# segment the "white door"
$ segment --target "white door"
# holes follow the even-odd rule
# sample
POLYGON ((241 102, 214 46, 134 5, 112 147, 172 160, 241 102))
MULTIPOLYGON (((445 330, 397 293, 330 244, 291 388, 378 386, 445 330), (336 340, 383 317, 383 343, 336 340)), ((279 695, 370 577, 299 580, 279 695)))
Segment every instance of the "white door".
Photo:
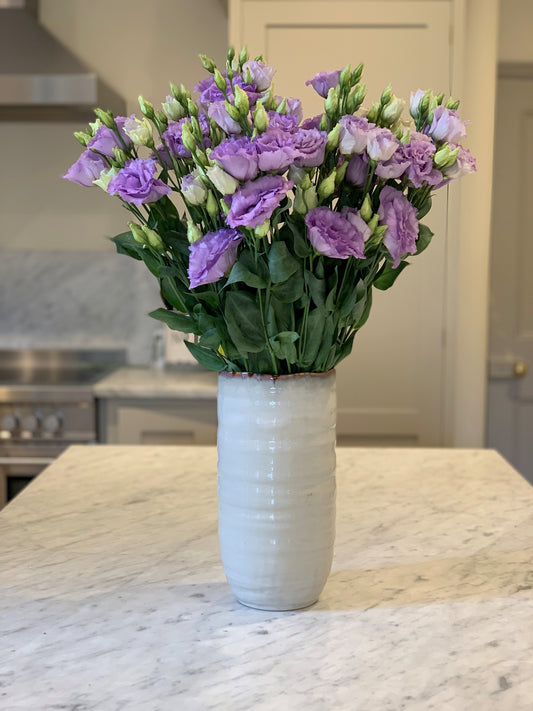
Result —
MULTIPOLYGON (((411 90, 431 88, 451 93, 451 4, 445 1, 433 2, 373 1, 291 0, 284 2, 252 0, 234 1, 230 7, 230 40, 237 48, 246 43, 253 55, 263 53, 269 64, 278 69, 274 80, 277 94, 302 97, 305 115, 313 115, 323 110, 321 100, 304 82, 319 71, 337 69, 349 63, 354 67, 361 61, 365 64, 363 78, 368 88, 368 102, 374 101, 391 81, 395 94, 408 99, 411 90)), ((435 199, 432 213, 424 220, 436 234, 429 249, 419 257, 411 259, 412 264, 389 292, 374 292, 375 299, 370 319, 355 339, 353 353, 338 367, 338 431, 340 444, 438 445, 443 443, 444 339, 447 221, 447 194, 443 192, 435 199)))
POLYGON ((533 281, 532 276, 533 254, 533 66, 501 65, 497 97, 494 164, 490 287, 491 291, 488 405, 488 446, 498 449, 517 469, 533 483, 533 281))

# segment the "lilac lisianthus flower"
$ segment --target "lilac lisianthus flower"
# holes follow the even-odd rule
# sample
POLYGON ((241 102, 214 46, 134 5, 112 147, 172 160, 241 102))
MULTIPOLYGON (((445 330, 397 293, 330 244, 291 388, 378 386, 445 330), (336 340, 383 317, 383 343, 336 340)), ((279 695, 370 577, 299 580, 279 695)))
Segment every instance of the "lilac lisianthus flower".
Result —
POLYGON ((255 138, 255 142, 258 154, 258 163, 260 171, 269 171, 284 172, 295 160, 299 154, 295 146, 293 134, 277 129, 272 129, 268 128, 266 132, 255 138))
POLYGON ((465 123, 461 120, 457 111, 445 107, 441 105, 436 107, 433 113, 433 120, 431 125, 428 130, 428 134, 436 141, 445 141, 456 144, 460 142, 462 138, 466 136, 466 128, 465 123))
POLYGON ((366 149, 369 156, 372 160, 379 161, 388 161, 401 144, 394 134, 388 128, 372 128, 367 134, 367 145, 366 149))
POLYGON ((341 213, 357 230, 361 235, 365 243, 371 237, 371 229, 363 219, 357 209, 346 206, 341 209, 341 213))
POLYGON ((415 92, 411 92, 410 99, 410 113, 413 118, 418 118, 419 106, 420 102, 426 92, 423 90, 419 89, 415 92))
POLYGON ((267 113, 269 120, 269 129, 277 129, 291 133, 296 130, 298 124, 298 120, 297 116, 280 114, 275 111, 268 111, 267 113))
POLYGON ((293 97, 286 97, 286 114, 289 116, 293 116, 297 118, 297 123, 301 123, 303 116, 303 110, 302 105, 300 99, 293 97))
POLYGON ((239 134, 242 132, 242 128, 239 123, 230 117, 225 107, 225 101, 215 101, 208 106, 208 116, 228 134, 239 134))
POLYGON ((319 129, 322 118, 324 114, 319 114, 313 117, 305 119, 301 124, 301 128, 307 129, 314 128, 319 129))
POLYGON ((251 180, 257 176, 258 170, 258 163, 257 148, 254 142, 248 137, 230 137, 222 142, 211 151, 210 155, 210 159, 217 162, 224 170, 238 180, 242 181, 251 180))
POLYGON ((338 85, 341 70, 335 70, 337 71, 321 72, 317 73, 313 78, 306 81, 305 85, 312 85, 314 89, 322 98, 326 98, 330 89, 338 85))
MULTIPOLYGON (((175 122, 169 122, 168 127, 162 135, 164 141, 171 156, 178 158, 191 158, 191 153, 183 144, 182 136, 183 126, 186 122, 190 124, 190 118, 186 117, 175 122)), ((199 114, 197 118, 202 132, 204 147, 207 148, 211 146, 210 133, 210 124, 205 114, 199 114)))
POLYGON ((393 260, 393 268, 398 267, 402 258, 407 254, 415 254, 419 228, 416 209, 403 194, 402 192, 390 186, 385 186, 380 193, 380 204, 378 209, 379 223, 387 226, 383 242, 393 260))
MULTIPOLYGON (((469 150, 460 146, 456 161, 453 165, 447 168, 443 171, 445 177, 449 180, 457 179, 469 173, 477 171, 476 161, 469 150)), ((456 146, 452 144, 449 146, 451 150, 455 150, 456 146)))
POLYGON ((297 167, 315 167, 321 165, 324 159, 326 145, 328 138, 326 132, 315 129, 300 129, 293 134, 294 146, 297 152, 295 163, 297 167))
MULTIPOLYGON (((124 124, 129 118, 120 116, 115 118, 115 122, 118 129, 118 135, 114 130, 103 125, 99 126, 93 138, 88 142, 87 147, 109 157, 113 156, 113 149, 116 147, 122 149, 131 146, 132 141, 127 135, 124 130, 124 124)), ((128 117, 133 120, 134 115, 128 117)))
POLYGON ((230 227, 244 226, 252 228, 258 227, 271 217, 272 213, 285 197, 288 191, 292 189, 294 183, 278 175, 267 175, 252 181, 248 181, 231 196, 226 198, 227 203, 231 206, 225 220, 230 227))
POLYGON ((368 157, 364 154, 355 154, 350 157, 345 176, 347 181, 357 186, 364 186, 366 179, 368 167, 368 157))
POLYGON ((62 177, 70 181, 86 187, 93 187, 93 181, 99 179, 101 172, 108 169, 106 161, 99 155, 90 150, 85 150, 78 159, 68 170, 62 177))
POLYGON ((248 69, 252 78, 253 83, 258 91, 261 92, 266 91, 271 83, 276 70, 266 65, 261 61, 248 60, 243 65, 243 69, 244 73, 248 69))
POLYGON ((410 165, 409 161, 406 157, 403 150, 403 146, 400 145, 393 154, 390 159, 378 163, 376 167, 375 173, 377 176, 387 180, 390 179, 396 179, 402 176, 410 165))
POLYGON ((408 161, 406 172, 408 178, 414 187, 418 188, 424 185, 428 185, 437 186, 442 180, 442 175, 440 171, 433 166, 433 157, 435 153, 435 145, 431 142, 423 141, 416 138, 402 148, 402 153, 408 161))
POLYGON ((200 205, 204 204, 207 198, 207 189, 201 178, 197 169, 182 178, 181 187, 182 195, 187 202, 193 205, 200 205))
POLYGON ((144 159, 138 158, 127 161, 124 167, 110 180, 107 191, 110 195, 118 194, 125 202, 132 203, 138 206, 143 204, 156 202, 162 197, 171 193, 171 188, 160 180, 155 178, 156 163, 155 159, 144 159))
POLYGON ((214 232, 209 232, 189 246, 190 253, 188 275, 191 289, 203 285, 215 282, 224 276, 236 261, 237 251, 243 236, 237 229, 221 229, 214 232))
POLYGON ((368 133, 375 128, 375 124, 369 122, 366 118, 347 115, 340 117, 339 123, 341 127, 339 137, 339 149, 341 153, 345 155, 362 154, 367 147, 368 133))
POLYGON ((346 259, 352 256, 359 258, 364 258, 364 236, 357 226, 346 216, 333 211, 326 207, 322 206, 310 210, 305 216, 308 238, 318 252, 330 257, 340 259, 346 259))

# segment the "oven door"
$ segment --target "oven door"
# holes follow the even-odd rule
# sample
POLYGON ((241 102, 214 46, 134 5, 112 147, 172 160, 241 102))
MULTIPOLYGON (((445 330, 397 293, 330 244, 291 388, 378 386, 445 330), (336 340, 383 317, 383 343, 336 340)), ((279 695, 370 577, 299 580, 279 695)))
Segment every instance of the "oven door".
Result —
POLYGON ((8 457, 0 457, 0 509, 3 507, 12 499, 34 478, 50 464, 54 461, 54 457, 42 456, 12 456, 8 457))

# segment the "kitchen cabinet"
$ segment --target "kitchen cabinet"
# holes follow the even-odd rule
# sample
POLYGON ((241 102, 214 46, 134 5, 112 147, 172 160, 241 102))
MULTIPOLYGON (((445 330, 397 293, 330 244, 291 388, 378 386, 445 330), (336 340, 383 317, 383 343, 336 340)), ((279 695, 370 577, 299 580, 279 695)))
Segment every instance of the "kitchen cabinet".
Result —
MULTIPOLYGON (((323 100, 304 82, 318 72, 364 62, 363 80, 368 88, 366 105, 379 98, 381 92, 390 82, 395 94, 408 100, 411 91, 421 88, 453 93, 452 66, 454 55, 452 29, 455 19, 452 2, 427 0, 407 1, 316 0, 279 2, 272 0, 234 0, 230 5, 230 41, 237 47, 247 43, 251 55, 263 54, 267 62, 277 70, 274 80, 276 94, 301 97, 305 116, 312 116, 323 111, 323 100)), ((445 374, 446 304, 447 300, 448 196, 445 188, 435 197, 432 212, 424 221, 436 234, 431 246, 424 254, 409 260, 412 264, 390 292, 374 292, 374 307, 369 321, 355 339, 352 355, 339 366, 337 377, 339 438, 346 444, 410 445, 436 446, 444 442, 444 399, 447 385, 445 374)))
POLYGON ((198 370, 186 369, 182 371, 161 371, 148 368, 121 368, 99 382, 93 390, 97 399, 98 436, 99 442, 111 444, 158 444, 203 445, 216 443, 217 419, 217 409, 216 404, 217 386, 216 374, 198 370))

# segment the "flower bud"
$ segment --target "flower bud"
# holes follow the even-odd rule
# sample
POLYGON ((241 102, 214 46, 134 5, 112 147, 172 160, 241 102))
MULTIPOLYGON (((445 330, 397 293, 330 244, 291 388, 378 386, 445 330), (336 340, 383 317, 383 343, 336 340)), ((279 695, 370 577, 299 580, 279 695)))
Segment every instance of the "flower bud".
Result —
POLYGON ((214 75, 214 80, 217 87, 226 97, 227 91, 227 86, 226 79, 222 75, 219 70, 215 68, 214 75))
POLYGON ((261 102, 257 102, 256 107, 253 113, 254 128, 257 133, 263 133, 268 127, 269 123, 269 119, 266 110, 261 102))
POLYGON ((335 189, 335 183, 336 171, 334 168, 329 175, 323 180, 321 182, 318 187, 318 195, 321 201, 332 195, 335 189))
POLYGON ((311 210, 318 206, 318 201, 317 192, 315 187, 316 186, 312 185, 304 191, 304 198, 307 209, 311 210))
POLYGON ((351 85, 354 86, 360 81, 363 71, 364 66, 361 62, 353 71, 351 77, 351 85))
POLYGON ((329 127, 329 122, 328 117, 324 114, 323 114, 320 121, 319 128, 319 129, 323 131, 327 131, 329 127))
POLYGON ((197 142, 202 142, 203 138, 203 134, 197 116, 191 116, 190 121, 191 125, 192 133, 197 142))
POLYGON ((390 84, 388 86, 382 93, 380 101, 381 107, 385 107, 391 100, 393 95, 392 92, 392 88, 390 84))
POLYGON ((141 121, 134 118, 127 118, 124 124, 124 131, 131 140, 134 145, 143 146, 154 147, 152 127, 147 118, 143 118, 141 121))
POLYGON ((242 66, 248 59, 248 51, 246 45, 242 48, 242 49, 239 55, 239 64, 242 66))
POLYGON ((360 214, 364 221, 368 223, 373 215, 372 203, 368 192, 365 197, 362 205, 360 209, 360 214))
POLYGON ((238 109, 227 101, 225 101, 224 106, 227 112, 231 119, 238 122, 241 118, 241 115, 238 109))
POLYGON ((168 119, 173 121, 177 121, 185 116, 187 112, 180 102, 173 96, 167 96, 166 101, 162 103, 162 110, 164 114, 168 119))
POLYGON ((287 99, 285 98, 284 97, 278 106, 277 105, 276 112, 280 114, 285 115, 287 111, 287 99))
POLYGON ((428 112, 430 104, 431 98, 431 90, 427 90, 421 99, 418 108, 418 115, 423 114, 428 112))
POLYGON ((250 67, 246 67, 243 77, 244 82, 249 85, 253 83, 253 77, 249 68, 250 67))
POLYGON ((93 122, 89 122, 89 129, 91 136, 94 136, 99 128, 103 125, 99 118, 95 120, 97 121, 93 122))
POLYGON ((220 207, 223 214, 227 216, 229 212, 230 208, 229 206, 224 199, 220 199, 219 202, 220 207))
POLYGON ((125 162, 129 159, 126 153, 121 149, 117 147, 113 147, 113 153, 116 161, 119 165, 120 167, 124 166, 125 162))
POLYGON ((298 213, 302 215, 306 214, 308 210, 305 202, 303 190, 299 187, 296 187, 295 192, 294 206, 294 210, 298 213))
POLYGON ((407 145, 411 140, 411 130, 409 126, 403 133, 400 139, 400 141, 403 145, 407 145))
POLYGON ((194 116, 198 116, 199 111, 197 106, 189 97, 186 102, 189 115, 194 116))
POLYGON ((444 92, 442 92, 436 97, 437 105, 442 105, 444 98, 445 95, 444 92))
POLYGON ((336 149, 339 143, 341 125, 338 122, 333 129, 328 133, 326 148, 327 151, 331 151, 336 149))
POLYGON ((82 146, 86 147, 90 139, 91 141, 91 137, 86 134, 87 133, 76 131, 78 132, 74 132, 74 136, 82 146))
POLYGON ((347 89, 350 85, 351 73, 351 68, 349 64, 344 67, 340 74, 339 79, 339 84, 343 89, 347 89))
POLYGON ((227 52, 227 59, 228 63, 232 63, 235 56, 235 50, 233 46, 230 46, 227 52))
POLYGON ((142 96, 138 96, 138 100, 141 111, 146 118, 153 120, 155 114, 153 105, 149 101, 145 100, 142 96))
POLYGON ((452 110, 456 110, 459 108, 460 102, 459 100, 454 101, 450 98, 446 106, 450 109, 452 110))
POLYGON ((391 99, 387 105, 383 108, 382 113, 382 119, 389 124, 394 124, 400 117, 403 111, 405 105, 404 101, 393 95, 391 99))
POLYGON ((170 83, 170 88, 172 97, 178 101, 180 101, 181 97, 181 95, 180 91, 176 85, 171 82, 170 83))
POLYGON ((339 87, 329 88, 328 95, 325 102, 325 110, 328 118, 333 119, 338 110, 339 98, 339 87))
POLYGON ((187 225, 187 237, 190 244, 195 242, 202 238, 202 233, 199 228, 192 220, 188 220, 187 225))
POLYGON ((133 236, 136 241, 142 244, 148 244, 148 240, 141 227, 141 226, 129 221, 128 225, 133 236))
POLYGON ((379 216, 376 212, 367 223, 371 231, 372 235, 378 226, 379 220, 379 216))
POLYGON ((239 112, 243 116, 247 116, 250 110, 249 99, 247 93, 237 85, 235 85, 234 90, 234 97, 235 95, 234 103, 235 107, 239 112))
POLYGON ((185 122, 182 127, 182 140, 184 147, 192 153, 196 151, 197 145, 196 141, 192 133, 191 127, 189 123, 185 122))
POLYGON ((254 232, 255 236, 260 238, 265 237, 268 233, 270 229, 270 219, 267 219, 264 223, 255 228, 254 232))
POLYGON ((157 232, 149 228, 145 225, 143 225, 142 230, 144 233, 150 246, 159 251, 164 251, 165 246, 163 241, 157 232))
POLYGON ((199 57, 203 66, 209 73, 213 74, 216 68, 216 66, 215 62, 204 54, 200 54, 199 57))
POLYGON ((106 192, 110 181, 118 172, 118 168, 112 167, 107 170, 103 170, 100 174, 99 178, 93 181, 93 184, 98 186, 106 192))
POLYGON ((359 109, 363 102, 366 96, 366 84, 364 83, 355 88, 353 95, 353 102, 354 106, 352 112, 353 113, 359 109))
POLYGON ((209 190, 207 200, 206 207, 208 214, 212 217, 216 217, 219 213, 219 207, 216 199, 212 191, 209 190))
POLYGON ((184 84, 180 84, 180 93, 182 100, 186 103, 188 99, 192 98, 191 97, 191 94, 184 84))
POLYGON ((207 196, 207 190, 199 174, 198 170, 194 170, 193 172, 183 178, 181 186, 181 191, 184 199, 191 205, 201 205, 205 203, 207 196))
POLYGON ((304 180, 308 177, 307 173, 304 168, 297 167, 293 162, 289 168, 289 179, 294 181, 295 185, 301 187, 304 180))
POLYGON ((349 162, 349 160, 345 159, 343 163, 338 167, 337 167, 336 172, 335 183, 337 187, 344 179, 349 162))
POLYGON ((234 194, 239 184, 237 180, 217 165, 213 165, 212 167, 208 168, 206 172, 208 178, 218 191, 224 195, 234 194))
POLYGON ((374 103, 371 107, 367 114, 367 117, 366 117, 369 122, 374 123, 377 121, 379 113, 380 105, 376 103, 374 103))

